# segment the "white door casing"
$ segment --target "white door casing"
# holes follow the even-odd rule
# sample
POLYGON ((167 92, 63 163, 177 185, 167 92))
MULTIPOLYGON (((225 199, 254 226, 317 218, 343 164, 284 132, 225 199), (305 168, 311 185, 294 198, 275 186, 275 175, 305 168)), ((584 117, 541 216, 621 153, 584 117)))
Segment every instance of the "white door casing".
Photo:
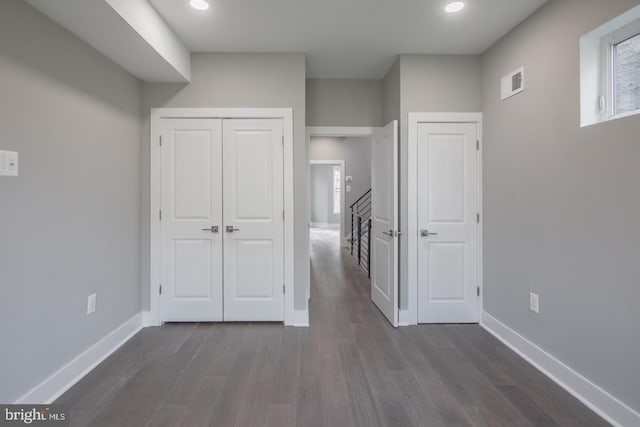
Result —
MULTIPOLYGON (((149 255, 149 279, 148 283, 149 311, 143 311, 143 323, 148 326, 160 326, 164 320, 161 308, 160 286, 164 286, 163 295, 166 290, 166 284, 162 285, 163 277, 162 265, 163 259, 162 219, 160 215, 162 204, 162 157, 163 145, 162 141, 163 121, 171 119, 236 119, 253 118, 276 119, 281 120, 283 129, 284 209, 285 214, 284 225, 284 285, 286 292, 284 299, 284 324, 292 326, 308 326, 308 304, 296 306, 294 302, 295 287, 294 278, 294 186, 293 125, 293 109, 289 108, 152 108, 150 124, 150 147, 149 151, 150 173, 149 230, 150 234, 149 255)), ((308 252, 308 246, 295 247, 295 251, 308 252)), ((219 230, 220 238, 225 239, 221 222, 219 230)), ((304 288, 296 290, 304 292, 304 288)))
POLYGON ((162 208, 161 249, 162 255, 160 307, 163 321, 223 321, 222 278, 222 234, 218 232, 222 224, 222 125, 220 119, 167 119, 162 122, 162 135, 163 147, 161 156, 162 180, 162 208))
POLYGON ((400 236, 398 229, 398 128, 397 121, 393 121, 380 130, 374 131, 372 138, 372 172, 371 176, 372 186, 372 220, 371 239, 372 243, 371 282, 372 300, 394 327, 398 327, 398 240, 400 236))
POLYGON ((231 119, 223 121, 224 194, 223 198, 224 224, 222 231, 224 235, 224 321, 284 321, 284 219, 283 196, 283 122, 278 119, 231 119))
POLYGON ((478 229, 479 225, 477 137, 478 137, 477 123, 418 123, 417 135, 417 233, 418 323, 476 323, 478 319, 478 229))

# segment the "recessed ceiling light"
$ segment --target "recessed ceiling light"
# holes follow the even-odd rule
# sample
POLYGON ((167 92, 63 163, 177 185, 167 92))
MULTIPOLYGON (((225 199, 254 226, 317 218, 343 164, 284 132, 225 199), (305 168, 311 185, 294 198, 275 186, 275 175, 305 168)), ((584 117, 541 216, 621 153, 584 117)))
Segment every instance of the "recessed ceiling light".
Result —
POLYGON ((198 10, 205 10, 209 9, 209 3, 205 0, 190 0, 190 5, 194 8, 198 10))
POLYGON ((446 11, 450 13, 454 13, 459 11, 463 9, 465 5, 464 2, 460 1, 456 1, 448 4, 445 8, 446 11))

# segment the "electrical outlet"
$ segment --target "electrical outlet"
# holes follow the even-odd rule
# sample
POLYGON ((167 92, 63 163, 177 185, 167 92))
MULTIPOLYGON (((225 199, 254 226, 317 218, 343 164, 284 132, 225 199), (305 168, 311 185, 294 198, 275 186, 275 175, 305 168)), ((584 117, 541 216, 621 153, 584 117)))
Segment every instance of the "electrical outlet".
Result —
POLYGON ((96 293, 89 295, 87 305, 87 315, 89 315, 95 311, 96 307, 96 293))
POLYGON ((530 310, 535 313, 539 315, 539 297, 537 294, 530 292, 530 310))
POLYGON ((16 152, 0 150, 0 176, 18 176, 18 153, 16 152))

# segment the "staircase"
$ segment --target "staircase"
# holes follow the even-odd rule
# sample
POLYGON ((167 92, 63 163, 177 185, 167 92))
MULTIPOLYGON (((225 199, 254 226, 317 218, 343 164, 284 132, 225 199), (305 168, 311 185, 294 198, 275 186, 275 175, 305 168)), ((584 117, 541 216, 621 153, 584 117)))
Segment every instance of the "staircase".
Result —
POLYGON ((370 254, 371 232, 371 189, 370 189, 350 206, 351 212, 351 223, 350 252, 358 260, 358 264, 367 272, 370 278, 370 254))

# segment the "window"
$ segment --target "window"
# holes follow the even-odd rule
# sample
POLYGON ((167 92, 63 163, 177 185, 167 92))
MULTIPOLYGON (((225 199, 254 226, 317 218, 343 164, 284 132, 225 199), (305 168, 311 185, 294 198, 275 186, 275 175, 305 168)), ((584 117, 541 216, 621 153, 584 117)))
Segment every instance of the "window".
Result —
POLYGON ((640 109, 640 34, 636 34, 628 38, 612 45, 611 53, 612 57, 612 70, 613 82, 612 80, 613 99, 612 103, 614 116, 629 113, 640 109))
POLYGON ((341 188, 341 166, 334 166, 333 169, 333 214, 340 214, 341 210, 340 209, 340 202, 341 196, 340 198, 341 188))
POLYGON ((627 12, 615 18, 580 38, 580 87, 581 127, 605 121, 640 113, 640 6, 636 6, 627 12))

